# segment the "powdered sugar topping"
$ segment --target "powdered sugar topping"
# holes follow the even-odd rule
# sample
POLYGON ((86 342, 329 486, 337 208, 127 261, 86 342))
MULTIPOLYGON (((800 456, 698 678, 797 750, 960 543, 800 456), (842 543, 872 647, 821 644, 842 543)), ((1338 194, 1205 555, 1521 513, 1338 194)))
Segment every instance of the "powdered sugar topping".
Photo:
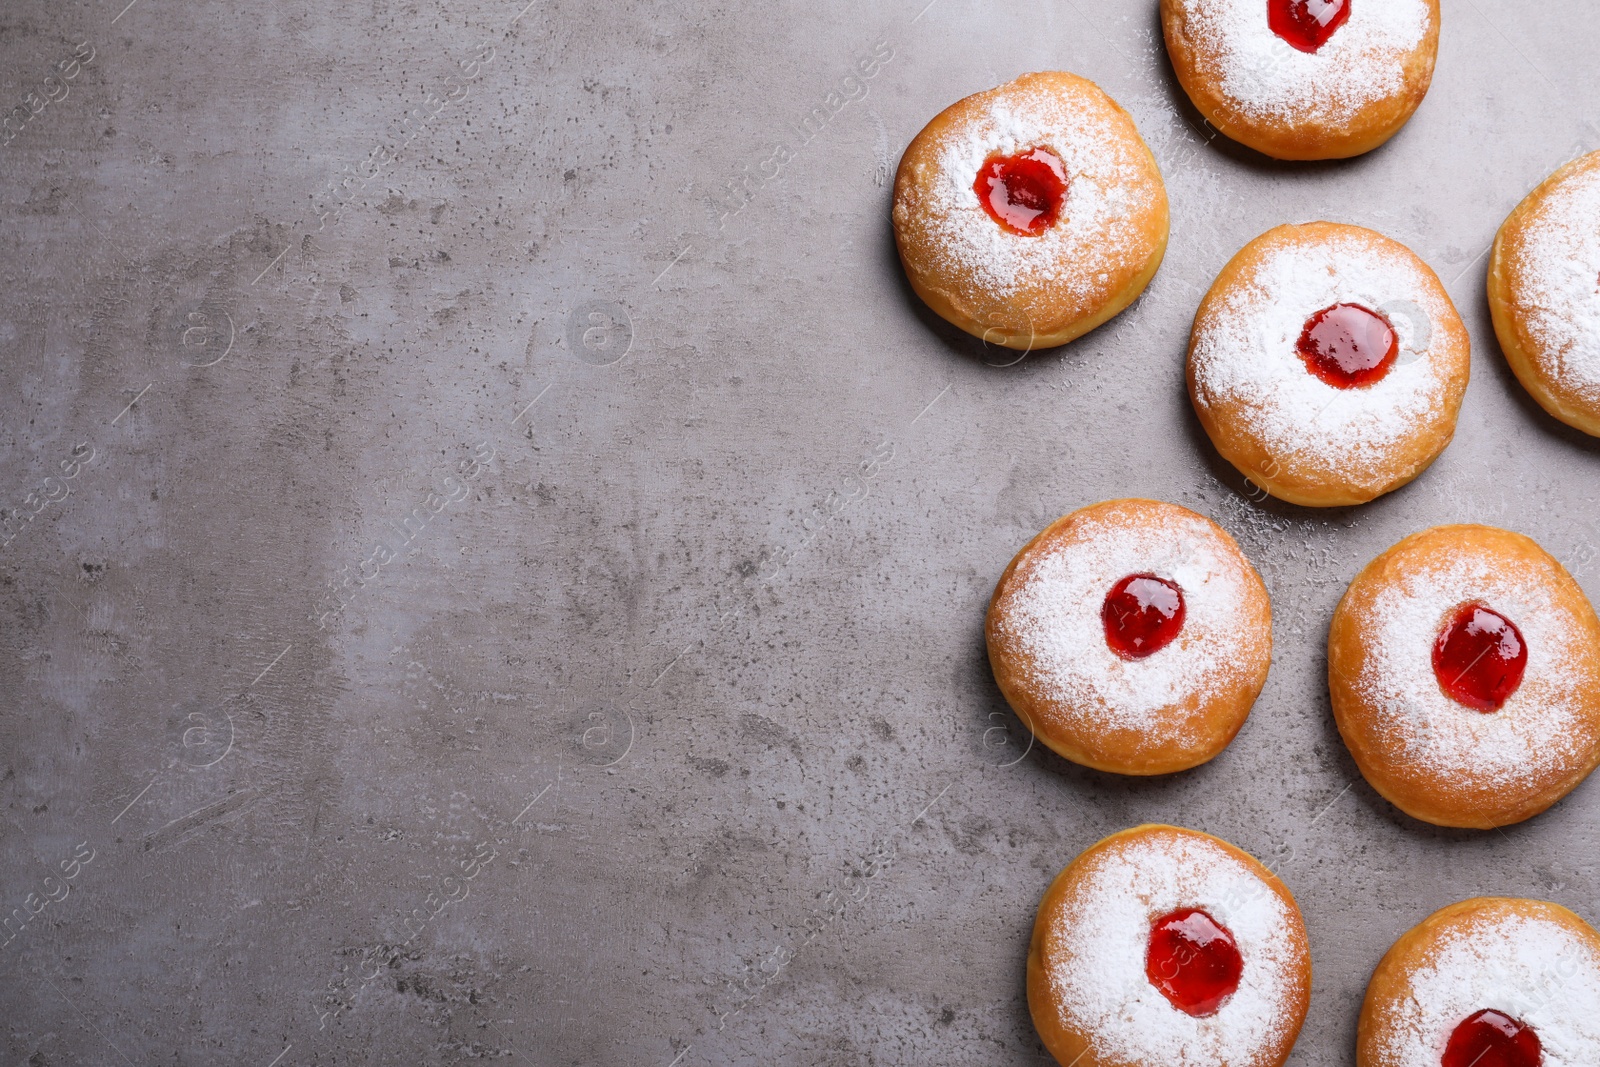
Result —
POLYGON ((1270 249, 1198 324, 1191 358, 1197 401, 1206 406, 1229 405, 1231 429, 1251 438, 1286 467, 1292 461, 1336 472, 1352 482, 1381 490, 1393 479, 1392 456, 1396 449, 1419 437, 1436 435, 1454 419, 1454 404, 1446 404, 1452 367, 1435 352, 1441 324, 1458 319, 1446 296, 1410 255, 1369 231, 1350 230, 1314 239, 1294 239, 1270 249), (1383 379, 1369 386, 1341 390, 1310 373, 1296 346, 1310 316, 1339 303, 1354 303, 1384 315, 1399 336, 1401 355, 1383 379))
POLYGON ((1100 1063, 1160 1064, 1164 1067, 1253 1067, 1285 1041, 1285 1030, 1297 1021, 1295 1007, 1303 950, 1299 918, 1253 869, 1210 839, 1182 831, 1158 831, 1118 840, 1088 860, 1092 866, 1053 923, 1045 961, 1050 985, 1065 1024, 1086 1035, 1100 1063), (1180 908, 1198 908, 1230 930, 1244 962, 1239 987, 1214 1015, 1197 1019, 1177 1009, 1147 979, 1145 964, 1153 921, 1180 908))
POLYGON ((1082 518, 1071 540, 1055 544, 1019 567, 1014 591, 1001 614, 1001 628, 1031 665, 1030 680, 1065 726, 1078 732, 1100 729, 1139 730, 1153 741, 1199 742, 1205 738, 1206 722, 1188 716, 1208 693, 1236 684, 1254 671, 1257 659, 1248 639, 1240 641, 1240 618, 1247 605, 1246 575, 1233 547, 1204 519, 1172 507, 1155 523, 1144 513, 1133 521, 1114 509, 1082 518), (1133 574, 1152 574, 1180 586, 1187 610, 1183 628, 1173 643, 1142 660, 1123 660, 1107 645, 1102 612, 1106 596, 1119 580, 1133 574))
POLYGON ((1537 790, 1572 766, 1585 764, 1594 740, 1583 697, 1600 683, 1586 664, 1583 638, 1589 631, 1546 591, 1545 576, 1496 556, 1461 552, 1412 569, 1376 593, 1369 609, 1356 621, 1366 638, 1367 653, 1360 676, 1354 682, 1395 760, 1437 777, 1439 788, 1475 794, 1490 790, 1537 790), (1432 653, 1438 635, 1460 606, 1480 602, 1511 620, 1522 633, 1528 656, 1523 682, 1498 712, 1483 713, 1456 702, 1443 692, 1433 668, 1432 653))
POLYGON ((937 171, 929 200, 918 214, 939 254, 949 259, 948 273, 965 274, 982 290, 1006 298, 1047 284, 1053 292, 1088 304, 1107 297, 1123 285, 1129 263, 1140 265, 1153 252, 1139 227, 1125 224, 1158 209, 1163 195, 1151 161, 1130 119, 1093 86, 1082 82, 1063 90, 1059 83, 1037 83, 1022 79, 987 94, 987 104, 967 121, 955 125, 937 145, 937 171), (1008 156, 1043 147, 1062 159, 1068 178, 1067 198, 1059 220, 1040 236, 1021 236, 1005 231, 982 208, 972 185, 990 156, 1008 156))
POLYGON ((1349 20, 1314 54, 1296 50, 1269 28, 1266 0, 1189 0, 1184 4, 1187 31, 1200 73, 1216 83, 1234 108, 1245 115, 1294 122, 1310 120, 1333 126, 1347 125, 1365 106, 1398 94, 1405 88, 1404 60, 1425 40, 1432 14, 1425 0, 1352 0, 1349 20))
POLYGON ((1449 1037, 1459 1023, 1482 1010, 1497 1010, 1533 1027, 1543 1047, 1542 1067, 1591 1067, 1600 1062, 1600 961, 1591 945, 1567 927, 1547 918, 1506 913, 1446 932, 1429 962, 1411 975, 1409 995, 1402 997, 1383 1021, 1383 1035, 1378 1044, 1382 1067, 1438 1067, 1449 1037))
POLYGON ((1542 370, 1592 403, 1600 404, 1600 153, 1596 155, 1554 186, 1529 219, 1517 248, 1513 276, 1520 280, 1515 300, 1527 309, 1525 322, 1538 348, 1542 370))

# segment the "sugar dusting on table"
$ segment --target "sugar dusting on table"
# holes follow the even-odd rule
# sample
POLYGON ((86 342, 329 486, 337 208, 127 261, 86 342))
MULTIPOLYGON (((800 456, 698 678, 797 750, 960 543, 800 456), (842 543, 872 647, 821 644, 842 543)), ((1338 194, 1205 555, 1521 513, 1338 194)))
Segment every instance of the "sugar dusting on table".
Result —
POLYGON ((1053 545, 1018 568, 1019 583, 1001 615, 1003 632, 1014 640, 1031 668, 1031 682, 1054 706, 1054 713, 1075 729, 1133 729, 1147 732, 1152 740, 1194 741, 1190 717, 1173 709, 1191 709, 1212 693, 1240 683, 1255 667, 1255 650, 1240 639, 1240 617, 1246 605, 1245 573, 1232 548, 1207 521, 1175 510, 1159 524, 1109 511, 1083 521, 1071 541, 1053 545), (1117 581, 1132 574, 1151 574, 1177 584, 1185 598, 1186 616, 1182 631, 1171 645, 1141 660, 1124 660, 1108 647, 1101 613, 1107 595, 1117 581))
POLYGON ((1438 1067, 1446 1044, 1456 1025, 1482 1010, 1497 1010, 1533 1027, 1543 1046, 1542 1067, 1593 1067, 1600 1062, 1600 960, 1591 946, 1563 925, 1546 918, 1507 913, 1473 921, 1445 934, 1429 961, 1411 976, 1409 992, 1380 1023, 1379 1067, 1438 1067))
POLYGON ((1335 125, 1347 124, 1363 107, 1399 93, 1405 86, 1404 62, 1427 35, 1431 11, 1423 0, 1355 0, 1348 20, 1315 54, 1299 51, 1277 36, 1268 25, 1266 0, 1186 0, 1187 29, 1202 71, 1219 80, 1222 93, 1245 115, 1299 122, 1309 120, 1335 125))
POLYGON ((1548 374, 1595 403, 1600 403, 1600 156, 1599 152, 1555 185, 1530 219, 1515 251, 1513 276, 1520 281, 1514 297, 1527 308, 1526 327, 1540 350, 1540 361, 1548 374))
POLYGON ((1292 1019, 1299 964, 1299 920, 1257 872, 1216 843, 1196 834, 1157 833, 1124 839, 1095 856, 1081 887, 1054 922, 1046 968, 1064 1022, 1087 1036, 1098 1062, 1156 1064, 1166 1067, 1254 1067, 1283 1042, 1292 1019), (1202 909, 1231 932, 1245 964, 1238 988, 1214 1015, 1197 1019, 1177 1009, 1147 979, 1145 964, 1152 922, 1180 908, 1202 909))

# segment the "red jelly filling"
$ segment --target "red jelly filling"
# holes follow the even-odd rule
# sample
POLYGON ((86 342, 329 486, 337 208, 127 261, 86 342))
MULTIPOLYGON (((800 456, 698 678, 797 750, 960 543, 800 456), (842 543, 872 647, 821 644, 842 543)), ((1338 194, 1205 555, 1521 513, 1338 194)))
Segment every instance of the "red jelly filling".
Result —
POLYGON ((1484 1009, 1460 1023, 1452 1033, 1442 1059, 1442 1067, 1538 1067, 1542 1062, 1542 1044, 1531 1027, 1498 1011, 1484 1009))
POLYGON ((1340 388, 1356 388, 1377 382, 1385 376, 1398 358, 1400 347, 1398 335, 1383 316, 1357 304, 1338 304, 1314 314, 1306 323, 1297 346, 1310 371, 1327 384, 1340 388))
POLYGON ((1470 604, 1459 609, 1437 638, 1433 653, 1434 671, 1444 691, 1456 701, 1483 712, 1498 711, 1519 686, 1523 678, 1528 658, 1526 646, 1519 629, 1508 619, 1484 605, 1470 604))
MULTIPOLYGON (((1316 53, 1348 19, 1350 14, 1350 0, 1268 0, 1268 24, 1274 33, 1293 47, 1307 53, 1316 53)), ((1379 4, 1385 0, 1373 0, 1379 4)))
POLYGON ((1108 646, 1123 659, 1135 660, 1148 657, 1171 643, 1179 634, 1185 621, 1186 609, 1181 589, 1176 584, 1152 575, 1145 574, 1126 577, 1115 585, 1105 599, 1102 615, 1108 646))
POLYGON ((1176 1008, 1194 1017, 1214 1015, 1238 987, 1242 973, 1242 958, 1230 932, 1204 912, 1193 909, 1181 909, 1158 919, 1152 926, 1146 964, 1147 978, 1176 1008))
POLYGON ((1067 195, 1069 182, 1063 161, 1045 148, 1036 148, 1024 153, 1010 156, 992 156, 985 161, 974 184, 974 190, 985 210, 1007 231, 1023 236, 1039 236, 1059 219, 1067 195))

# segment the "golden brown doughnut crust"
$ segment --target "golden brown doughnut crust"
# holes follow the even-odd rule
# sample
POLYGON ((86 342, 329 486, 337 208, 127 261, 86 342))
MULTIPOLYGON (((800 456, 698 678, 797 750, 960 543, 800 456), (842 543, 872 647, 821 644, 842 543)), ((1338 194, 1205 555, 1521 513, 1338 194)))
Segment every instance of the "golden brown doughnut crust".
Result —
POLYGON ((1516 916, 1560 925, 1600 953, 1600 936, 1579 916, 1558 904, 1522 898, 1482 897, 1463 901, 1440 909, 1401 936, 1379 962, 1368 985, 1358 1023, 1356 1059, 1357 1067, 1399 1067, 1384 1051, 1389 1042, 1391 1022, 1412 996, 1412 979, 1418 971, 1430 965, 1442 942, 1481 926, 1516 916))
MULTIPOLYGON (((1249 243, 1223 268, 1196 313, 1188 356, 1187 382, 1194 409, 1217 451, 1251 482, 1280 500, 1306 507, 1331 507, 1360 505, 1402 487, 1420 475, 1451 442, 1470 375, 1470 335, 1435 272, 1406 246, 1374 231, 1342 223, 1316 222, 1299 225, 1279 225, 1249 243), (1431 344, 1427 357, 1441 379, 1443 396, 1409 439, 1392 447, 1376 475, 1362 475, 1341 456, 1324 456, 1311 449, 1274 450, 1248 431, 1249 411, 1235 402, 1209 397, 1199 382, 1198 355, 1205 332, 1230 313, 1229 303, 1270 256, 1284 247, 1320 245, 1333 240, 1352 240, 1406 258, 1420 275, 1435 313, 1430 316, 1431 344)), ((1291 349, 1285 358, 1299 358, 1291 349)), ((1306 308, 1307 315, 1322 309, 1306 308)))
MULTIPOLYGON (((1407 537, 1369 563, 1354 579, 1333 615, 1328 638, 1328 675, 1332 707, 1339 731, 1366 780, 1380 794, 1415 819, 1441 826, 1487 829, 1518 823, 1544 811, 1582 782, 1600 762, 1600 622, 1582 590, 1562 566, 1531 539, 1511 531, 1480 525, 1438 526, 1407 537), (1574 629, 1575 644, 1585 649, 1580 666, 1593 683, 1571 695, 1581 708, 1580 720, 1570 733, 1575 757, 1546 770, 1529 766, 1519 781, 1509 784, 1474 780, 1460 770, 1436 765, 1434 760, 1410 758, 1360 685, 1370 654, 1372 607, 1380 593, 1421 570, 1467 556, 1487 560, 1494 569, 1534 588, 1548 600, 1547 614, 1574 629)), ((1416 654, 1427 659, 1429 672, 1436 631, 1418 636, 1425 643, 1416 654)), ((1527 637, 1533 620, 1513 620, 1527 637)), ((1529 673, 1521 687, 1528 689, 1535 660, 1530 653, 1529 673)))
MULTIPOLYGON (((1307 114, 1292 121, 1267 115, 1251 115, 1224 94, 1217 60, 1188 26, 1188 7, 1205 0, 1160 0, 1164 36, 1177 79, 1198 111, 1223 134, 1246 146, 1274 158, 1291 161, 1326 160, 1358 156, 1381 146, 1407 123, 1428 92, 1436 64, 1441 16, 1439 0, 1424 0, 1430 10, 1430 24, 1423 41, 1403 62, 1403 88, 1396 94, 1366 103, 1348 123, 1332 124, 1307 114)), ((1267 3, 1262 0, 1263 20, 1267 3)))
MULTIPOLYGON (((992 671, 1005 699, 1038 739, 1062 757, 1092 769, 1136 776, 1162 775, 1188 769, 1209 761, 1229 745, 1240 730, 1265 683, 1272 659, 1271 603, 1263 581, 1231 536, 1214 522, 1187 509, 1159 501, 1126 499, 1098 503, 1059 519, 1031 540, 1007 566, 992 596, 986 619, 986 637, 992 671), (1243 591, 1244 603, 1220 639, 1234 642, 1233 657, 1240 667, 1214 686, 1190 692, 1180 704, 1161 711, 1162 721, 1185 727, 1162 739, 1144 730, 1078 726, 1073 708, 1060 706, 1008 621, 1014 602, 1039 559, 1062 547, 1082 542, 1098 524, 1166 529, 1175 523, 1200 525, 1227 559, 1243 591)), ((1192 613, 1176 643, 1205 637, 1192 613)), ((1125 574, 1108 575, 1101 597, 1125 574)))
MULTIPOLYGON (((1063 345, 1104 323, 1129 306, 1155 276, 1167 246, 1170 210, 1159 168, 1128 114, 1094 83, 1065 71, 1026 74, 1000 87, 964 98, 937 115, 913 140, 903 156, 896 176, 892 216, 898 250, 912 288, 941 317, 983 341, 1026 352, 1063 345), (1086 116, 1114 140, 1096 153, 1094 165, 1109 168, 1102 174, 1072 173, 1070 152, 1040 139, 1069 164, 1068 208, 1052 230, 1074 226, 1073 202, 1080 178, 1090 186, 1113 186, 1129 208, 1117 218, 1114 232, 1098 244, 1115 243, 1117 260, 1089 273, 1087 256, 1070 252, 1049 265, 1065 277, 1032 276, 1015 278, 1015 293, 998 292, 964 262, 965 253, 950 248, 949 228, 955 215, 975 212, 986 226, 999 227, 975 202, 969 207, 943 207, 938 184, 949 179, 970 189, 978 174, 945 175, 941 155, 945 146, 984 124, 997 106, 1010 107, 1049 98, 1071 112, 1086 116)), ((1047 237, 1008 235, 1017 242, 1043 242, 1047 237)))
POLYGON ((1487 283, 1488 298, 1495 331, 1505 357, 1521 384, 1551 416, 1592 436, 1600 436, 1600 406, 1593 395, 1586 395, 1558 374, 1561 353, 1547 350, 1530 332, 1528 317, 1536 309, 1518 294, 1524 291, 1527 273, 1520 256, 1529 234, 1528 229, 1554 192, 1570 180, 1600 170, 1600 152, 1594 152, 1566 164, 1533 190, 1511 213, 1498 231, 1490 260, 1487 283))
POLYGON ((1134 839, 1148 837, 1190 837, 1211 842, 1253 871, 1296 920, 1285 933, 1299 957, 1296 988, 1291 1001, 1291 1020, 1278 1047, 1267 1049, 1258 1067, 1278 1067, 1288 1059, 1308 1011, 1312 978, 1312 964, 1303 919, 1292 894, 1281 880, 1252 856, 1223 840, 1197 831, 1161 824, 1146 824, 1113 834, 1085 850, 1052 881, 1040 903, 1030 943, 1027 966, 1027 990, 1031 1016, 1043 1044, 1063 1067, 1168 1067, 1161 1064, 1131 1064, 1099 1056, 1091 1046, 1091 1035, 1067 1027, 1053 998, 1046 961, 1058 953, 1054 946, 1053 927, 1056 917, 1066 909, 1066 902, 1081 890, 1096 855, 1134 839))

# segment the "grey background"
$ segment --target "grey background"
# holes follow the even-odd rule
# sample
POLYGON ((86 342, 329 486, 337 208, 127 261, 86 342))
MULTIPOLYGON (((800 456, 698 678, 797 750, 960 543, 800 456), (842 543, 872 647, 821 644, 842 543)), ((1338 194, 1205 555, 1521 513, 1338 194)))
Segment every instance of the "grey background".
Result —
POLYGON ((1593 782, 1532 823, 1488 834, 1434 830, 1400 816, 1362 782, 1332 726, 1322 677, 1326 619, 1349 577, 1400 536, 1437 522, 1482 521, 1534 535, 1600 594, 1593 564, 1599 448, 1539 411, 1506 371, 1481 297, 1483 258, 1503 216, 1540 178, 1597 139, 1599 29, 1581 4, 1450 0, 1434 88, 1410 126, 1385 149, 1349 163, 1275 165, 1210 135, 1177 94, 1149 0, 833 3, 10 3, 0 13, 4 101, 20 103, 83 41, 95 53, 0 154, 0 506, 32 511, 25 498, 86 443, 94 451, 0 553, 0 914, 64 890, 60 864, 87 842, 64 899, 48 904, 0 953, 3 1064, 1043 1064, 1023 993, 1027 933, 1053 874, 1112 831, 1148 819, 1221 835, 1274 864, 1297 894, 1313 939, 1317 979, 1296 1065, 1351 1063, 1355 1017, 1369 971, 1392 939, 1437 906, 1481 892, 1537 896, 1600 915, 1593 782), (1476 366, 1455 444, 1419 482, 1366 508, 1318 514, 1245 498, 1245 485, 1207 445, 1181 388, 1187 326, 1219 267, 1249 238, 1280 222, 1331 218, 1375 227, 1411 245, 1446 281, 1472 329, 1476 366), (982 613, 1012 554, 1065 512, 1111 496, 1145 495, 1216 518, 1261 568, 1275 599, 1276 659, 1266 691, 1238 740, 1214 763, 1162 781, 1127 781, 1071 766, 1036 747, 999 699, 982 653, 982 613), (903 282, 887 224, 891 171, 908 139, 939 109, 1031 69, 1074 70, 1101 83, 1139 123, 1174 202, 1167 264, 1140 302, 1115 322, 1066 349, 1005 366, 922 309, 903 282), (414 105, 437 113, 319 229, 320 196, 384 144, 414 105), (329 589, 363 567, 375 538, 398 550, 343 609, 329 589), (393 532, 429 492, 462 494, 409 541, 393 532), (840 90, 845 102, 808 143, 794 126, 840 90), (893 56, 863 85, 841 81, 880 41, 893 56))

